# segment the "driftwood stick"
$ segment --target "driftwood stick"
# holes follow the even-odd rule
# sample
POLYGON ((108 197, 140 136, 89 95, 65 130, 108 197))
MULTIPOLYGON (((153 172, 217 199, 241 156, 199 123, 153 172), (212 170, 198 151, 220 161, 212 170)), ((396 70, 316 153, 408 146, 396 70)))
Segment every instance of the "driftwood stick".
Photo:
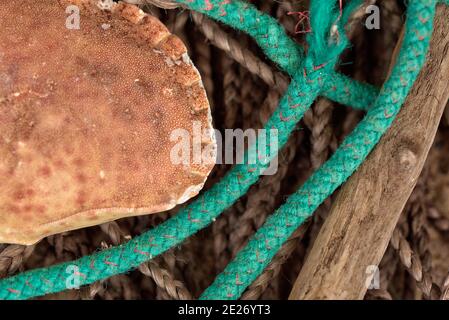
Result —
POLYGON ((435 27, 428 60, 406 102, 393 125, 367 160, 341 189, 332 208, 294 285, 289 299, 363 299, 372 276, 372 266, 377 266, 384 254, 400 215, 417 181, 434 138, 445 106, 449 97, 449 34, 446 29, 449 18, 449 7, 438 6, 435 27))

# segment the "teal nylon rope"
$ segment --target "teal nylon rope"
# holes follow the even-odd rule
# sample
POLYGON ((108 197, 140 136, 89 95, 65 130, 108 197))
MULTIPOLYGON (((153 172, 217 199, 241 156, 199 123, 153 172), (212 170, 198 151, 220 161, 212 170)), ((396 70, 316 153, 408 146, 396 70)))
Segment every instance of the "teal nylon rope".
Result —
POLYGON ((346 76, 332 70, 329 76, 331 78, 324 84, 321 95, 331 100, 340 104, 352 107, 356 109, 367 110, 374 102, 379 94, 379 90, 373 86, 368 84, 358 82, 346 76))
MULTIPOLYGON (((155 228, 131 240, 127 243, 74 261, 23 273, 0 281, 0 299, 25 299, 67 289, 66 281, 71 274, 66 271, 68 266, 78 266, 81 286, 113 275, 125 272, 180 243, 187 237, 208 225, 225 209, 246 192, 250 185, 256 182, 261 171, 267 167, 268 161, 250 165, 237 165, 217 184, 197 198, 192 204, 184 208, 174 217, 155 228)), ((296 47, 294 57, 282 50, 279 59, 271 42, 260 40, 259 43, 270 58, 295 75, 279 107, 267 123, 266 128, 277 128, 279 132, 279 146, 284 145, 291 131, 318 94, 324 90, 332 88, 327 81, 336 77, 348 81, 349 85, 355 84, 351 80, 332 72, 339 54, 345 46, 343 41, 326 52, 317 52, 314 48, 304 59, 303 52, 296 47), (319 62, 326 63, 325 67, 315 70, 319 62)), ((351 165, 354 170, 388 127, 394 117, 394 108, 389 105, 391 109, 381 111, 388 115, 392 114, 388 121, 377 123, 376 113, 370 109, 365 120, 370 124, 366 127, 376 132, 365 132, 359 128, 352 134, 373 140, 368 144, 350 147, 347 142, 342 146, 340 154, 356 158, 351 165)), ((220 275, 214 284, 202 297, 220 297, 216 289, 224 284, 227 297, 237 298, 250 279, 255 277, 260 267, 250 265, 248 269, 251 273, 251 277, 245 277, 245 284, 241 285, 242 280, 233 278, 236 289, 229 289, 233 276, 220 275)), ((342 170, 329 162, 319 171, 335 175, 322 182, 327 186, 321 186, 319 194, 313 193, 307 196, 308 200, 317 203, 327 193, 326 197, 333 191, 335 186, 341 184, 350 170, 342 170)), ((245 31, 245 17, 259 19, 265 16, 252 7, 237 0, 230 3, 239 6, 240 12, 228 12, 229 16, 238 15, 238 25, 245 31)), ((266 227, 274 218, 270 218, 264 227, 270 233, 263 235, 268 239, 278 238, 278 231, 282 235, 288 235, 291 228, 290 218, 294 219, 298 216, 295 205, 293 210, 284 210, 285 204, 281 209, 287 219, 281 230, 266 227)), ((398 99, 397 93, 386 85, 383 90, 384 100, 393 99, 396 107, 401 98, 404 98, 409 89, 400 91, 398 99)), ((414 0, 409 7, 417 6, 430 10, 429 18, 433 17, 432 5, 435 1, 424 1, 418 4, 414 0)), ((257 247, 257 259, 272 256, 271 242, 269 248, 257 247)), ((309 40, 318 48, 323 47, 322 37, 314 33, 309 40)), ((235 260, 226 272, 238 270, 234 275, 241 275, 242 264, 235 260)), ((248 28, 247 32, 257 39, 267 38, 267 34, 248 28)), ((211 17, 224 20, 221 10, 206 10, 211 17)), ((285 37, 285 32, 280 35, 274 28, 270 27, 264 31, 274 36, 285 37)), ((414 60, 416 65, 413 69, 415 73, 419 72, 424 56, 414 60)), ((256 155, 257 146, 251 146, 247 152, 247 157, 256 155)), ((203 0, 186 3, 189 7, 204 5, 203 0)), ((429 30, 427 25, 420 26, 419 32, 431 30, 431 18, 429 30)), ((307 184, 312 185, 318 182, 315 174, 307 184)), ((401 81, 394 72, 389 81, 401 81)), ((262 18, 264 23, 271 25, 276 22, 269 19, 262 18)), ((428 43, 428 34, 423 37, 422 43, 428 43)), ((209 1, 217 6, 223 1, 209 1)), ((379 99, 375 109, 380 114, 379 99)), ((322 18, 327 25, 332 19, 322 18)), ((335 18, 335 9, 329 16, 335 18)), ((259 231, 253 240, 261 236, 259 231)), ((295 198, 286 202, 295 203, 295 198)), ((285 45, 294 50, 286 41, 285 45)), ((426 50, 428 45, 420 46, 426 50)), ((368 104, 358 105, 363 108, 368 104)), ((333 91, 341 90, 340 86, 333 91)), ((244 250, 239 256, 245 255, 244 250)))

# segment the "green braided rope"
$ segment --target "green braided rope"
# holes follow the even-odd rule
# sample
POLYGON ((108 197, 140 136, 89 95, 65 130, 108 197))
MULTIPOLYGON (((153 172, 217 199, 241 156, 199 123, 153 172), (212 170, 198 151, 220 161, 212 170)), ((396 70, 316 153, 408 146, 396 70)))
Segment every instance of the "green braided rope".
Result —
MULTIPOLYGON (((93 255, 84 257, 76 261, 56 265, 52 267, 34 270, 9 278, 0 281, 0 298, 7 299, 24 299, 54 292, 65 290, 67 277, 71 275, 66 272, 68 266, 77 266, 80 277, 80 286, 117 274, 126 272, 154 256, 159 254, 180 243, 187 237, 206 226, 239 197, 257 180, 261 170, 268 166, 265 162, 254 165, 236 165, 225 178, 198 198, 189 206, 180 211, 178 215, 155 228, 131 240, 126 244, 102 251, 93 255)), ((303 65, 309 74, 307 78, 296 75, 278 109, 268 121, 266 128, 278 128, 280 147, 285 143, 291 131, 320 91, 323 89, 320 83, 332 76, 332 68, 336 61, 336 57, 327 67, 317 72, 313 72, 314 61, 308 58, 301 64, 300 60, 290 56, 284 57, 280 64, 287 68, 291 64, 299 67, 303 65), (308 92, 299 93, 306 87, 308 92), (306 82, 304 88, 299 85, 306 82)), ((244 5, 241 12, 235 13, 239 15, 238 24, 243 30, 246 24, 245 19, 241 20, 241 16, 246 16, 245 10, 251 11, 256 10, 250 6, 244 5)), ((253 147, 248 150, 247 156, 254 156, 258 147, 253 147)), ((263 37, 267 36, 253 31, 253 37, 263 37)), ((247 16, 259 18, 260 14, 251 13, 247 16)), ((302 57, 302 52, 296 49, 296 55, 302 57)), ((204 3, 200 1, 194 1, 189 5, 204 3)), ((263 22, 269 24, 274 22, 268 19, 263 22)), ((267 32, 272 33, 274 29, 267 29, 267 32)), ((216 4, 220 1, 208 1, 216 4)), ((241 4, 239 0, 232 2, 241 4)), ((266 43, 269 49, 271 43, 266 43)), ((272 50, 262 47, 266 51, 272 50)), ((263 45, 263 41, 258 44, 263 45)), ((270 52, 275 55, 274 51, 270 52)))
POLYGON ((407 96, 424 63, 433 27, 433 18, 435 11, 435 0, 414 0, 409 3, 405 37, 397 63, 374 105, 368 112, 364 119, 331 158, 319 169, 310 178, 296 193, 289 197, 285 204, 276 211, 257 232, 246 246, 216 279, 212 285, 202 294, 201 299, 237 299, 265 268, 285 241, 316 209, 319 205, 357 169, 390 126, 407 96))
POLYGON ((321 95, 331 100, 340 104, 352 107, 356 109, 367 110, 374 102, 379 94, 379 90, 374 86, 367 84, 358 82, 344 75, 334 71, 335 72, 331 72, 329 81, 324 84, 321 95))

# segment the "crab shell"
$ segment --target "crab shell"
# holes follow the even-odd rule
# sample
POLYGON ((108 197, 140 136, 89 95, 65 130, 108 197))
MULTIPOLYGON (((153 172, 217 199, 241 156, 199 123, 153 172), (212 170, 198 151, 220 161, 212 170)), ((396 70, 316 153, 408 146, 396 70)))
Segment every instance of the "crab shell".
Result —
POLYGON ((179 38, 171 34, 161 22, 133 5, 121 3, 106 7, 104 1, 82 0, 9 0, 0 2, 0 178, 0 242, 31 244, 48 235, 102 223, 123 217, 164 211, 184 202, 199 193, 214 163, 186 163, 174 164, 171 158, 171 151, 177 142, 169 137, 174 130, 181 129, 193 136, 193 123, 198 122, 203 130, 201 138, 192 141, 191 149, 200 145, 201 150, 208 149, 215 159, 216 145, 212 128, 209 104, 198 72, 189 59, 186 48, 179 38), (79 29, 69 27, 72 20, 79 8, 79 29))

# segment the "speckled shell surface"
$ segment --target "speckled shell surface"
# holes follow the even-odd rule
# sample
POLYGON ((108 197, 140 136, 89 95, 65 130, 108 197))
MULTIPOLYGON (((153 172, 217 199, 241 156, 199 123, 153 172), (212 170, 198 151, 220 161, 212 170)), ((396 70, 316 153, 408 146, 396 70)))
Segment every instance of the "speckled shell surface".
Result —
MULTIPOLYGON (((203 130, 212 130, 210 110, 200 76, 188 57, 186 49, 181 40, 171 34, 159 20, 144 13, 135 6, 121 3, 105 9, 97 0, 9 0, 0 2, 0 175, 0 242, 30 244, 48 235, 102 223, 127 216, 165 211, 199 193, 214 164, 173 165, 169 154, 176 142, 169 138, 174 129, 183 129, 192 134, 192 122, 200 122, 203 130), (69 29, 66 25, 70 11, 66 11, 68 5, 76 5, 80 14, 80 29, 69 29)), ((214 135, 201 138, 201 146, 215 148, 214 135)))

